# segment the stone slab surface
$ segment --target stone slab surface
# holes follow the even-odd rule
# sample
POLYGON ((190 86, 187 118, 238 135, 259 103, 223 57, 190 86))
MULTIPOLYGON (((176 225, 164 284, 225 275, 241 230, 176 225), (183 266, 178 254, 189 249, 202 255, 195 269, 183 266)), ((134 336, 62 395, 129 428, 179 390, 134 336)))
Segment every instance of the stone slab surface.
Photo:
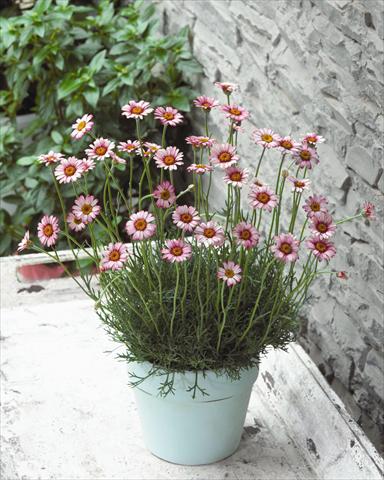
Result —
POLYGON ((287 352, 271 352, 262 362, 260 374, 253 391, 240 448, 232 457, 211 466, 183 467, 167 463, 152 456, 145 448, 132 392, 128 384, 126 365, 115 358, 120 348, 107 337, 89 301, 83 298, 70 301, 21 305, 1 310, 1 478, 5 480, 22 479, 26 480, 49 479, 61 480, 126 479, 317 479, 380 480, 384 469, 382 461, 364 434, 347 413, 339 398, 332 392, 310 359, 298 345, 293 344, 287 352))

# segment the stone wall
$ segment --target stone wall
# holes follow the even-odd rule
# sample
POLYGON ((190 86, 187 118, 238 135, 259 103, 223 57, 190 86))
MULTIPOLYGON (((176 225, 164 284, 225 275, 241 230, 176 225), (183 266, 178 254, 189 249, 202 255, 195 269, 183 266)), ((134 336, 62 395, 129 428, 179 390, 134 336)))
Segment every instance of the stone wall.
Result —
MULTIPOLYGON (((365 199, 373 201, 378 207, 378 221, 341 225, 337 234, 338 256, 332 264, 332 268, 348 271, 348 282, 325 278, 317 282, 312 292, 315 300, 306 308, 302 340, 321 370, 377 446, 383 434, 383 421, 380 411, 384 405, 383 310, 383 238, 382 221, 384 181, 382 160, 383 148, 383 28, 384 14, 382 0, 170 0, 157 2, 163 31, 172 31, 189 24, 194 53, 205 69, 200 92, 217 97, 221 95, 213 85, 216 80, 235 82, 240 85, 240 93, 237 97, 253 114, 241 138, 242 164, 254 165, 260 153, 249 138, 254 127, 270 127, 282 134, 302 134, 314 130, 326 137, 327 143, 319 147, 321 162, 312 175, 314 192, 326 194, 337 217, 354 214, 365 199)), ((224 124, 222 114, 214 112, 214 137, 224 137, 224 124)), ((219 178, 212 198, 220 198, 219 178)))

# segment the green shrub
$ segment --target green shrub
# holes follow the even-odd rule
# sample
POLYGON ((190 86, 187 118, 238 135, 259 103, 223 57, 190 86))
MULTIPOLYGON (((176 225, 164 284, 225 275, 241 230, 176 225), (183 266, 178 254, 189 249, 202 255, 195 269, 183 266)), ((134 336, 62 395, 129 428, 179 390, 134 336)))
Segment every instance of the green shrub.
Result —
MULTIPOLYGON (((151 99, 152 105, 170 105, 188 112, 190 101, 196 93, 189 87, 195 76, 200 72, 200 66, 191 56, 187 29, 182 29, 177 35, 160 37, 156 30, 155 6, 150 2, 140 1, 119 8, 117 2, 106 0, 80 6, 66 0, 39 0, 33 8, 16 17, 0 18, 2 41, 0 49, 3 88, 0 92, 0 105, 3 111, 0 126, 0 189, 1 193, 0 226, 1 233, 0 254, 10 253, 15 246, 12 240, 14 233, 13 225, 35 225, 41 213, 57 211, 51 179, 45 170, 36 166, 36 156, 52 149, 67 154, 75 155, 84 148, 84 142, 71 142, 68 135, 68 126, 84 113, 93 113, 104 136, 125 140, 132 135, 128 123, 120 115, 121 106, 132 98, 151 99), (36 116, 29 125, 18 131, 16 125, 16 116, 21 113, 34 112, 36 116)), ((99 188, 97 175, 91 188, 96 194, 99 188)), ((146 126, 153 136, 154 123, 146 126)))

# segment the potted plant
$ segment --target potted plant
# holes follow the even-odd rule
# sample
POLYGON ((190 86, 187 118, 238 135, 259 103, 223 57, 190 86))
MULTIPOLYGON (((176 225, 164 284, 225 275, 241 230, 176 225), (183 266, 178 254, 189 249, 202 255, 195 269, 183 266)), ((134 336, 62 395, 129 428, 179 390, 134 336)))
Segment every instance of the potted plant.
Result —
POLYGON ((327 265, 337 251, 332 239, 338 224, 359 217, 374 218, 374 206, 368 202, 352 217, 335 221, 328 211, 326 198, 311 191, 307 176, 319 162, 317 145, 325 139, 311 132, 298 142, 288 136, 281 137, 269 129, 257 129, 252 137, 261 150, 254 171, 243 168, 237 150, 237 143, 249 112, 231 100, 234 84, 218 83, 228 100, 222 105, 212 97, 200 96, 193 103, 203 112, 205 135, 186 137, 194 159, 186 166, 185 154, 173 146, 167 146, 167 130, 178 126, 184 118, 174 107, 157 107, 153 115, 163 126, 162 145, 157 145, 142 137, 141 122, 154 111, 148 102, 130 100, 122 109, 122 115, 136 126, 136 139, 117 142, 96 136, 92 115, 84 115, 73 124, 72 137, 76 140, 92 137, 83 160, 53 152, 41 156, 39 160, 51 170, 63 216, 61 220, 46 214, 38 225, 38 238, 42 246, 32 240, 27 231, 19 246, 20 251, 29 248, 45 253, 61 264, 60 257, 55 248, 60 235, 66 238, 76 260, 81 250, 100 270, 97 278, 83 271, 74 281, 94 300, 97 313, 114 339, 126 347, 120 356, 127 361, 147 444, 153 453, 163 459, 180 464, 203 464, 217 461, 232 454, 238 446, 253 384, 257 377, 259 360, 269 347, 283 348, 296 337, 298 313, 316 276, 327 274, 346 279, 346 273, 333 271, 327 265), (207 118, 213 108, 221 109, 228 124, 228 137, 224 140, 212 139, 207 118), (209 200, 212 175, 221 175, 226 197, 223 211, 212 211, 209 200), (105 173, 102 192, 98 199, 87 187, 96 163, 102 164, 105 173), (280 158, 273 185, 266 184, 262 178, 263 160, 276 155, 280 158), (177 169, 186 169, 191 178, 190 187, 177 193, 172 177, 177 169), (138 201, 134 204, 131 179, 133 163, 142 164, 138 201), (65 211, 60 184, 72 184, 74 201, 71 211, 65 211), (128 189, 121 188, 115 175, 116 167, 127 167, 128 189), (185 193, 194 190, 194 202, 185 204, 185 193), (152 176, 150 164, 158 166, 159 178, 152 176), (121 236, 118 226, 124 223, 125 235, 121 236), (145 182, 150 193, 143 195, 145 182), (120 211, 129 211, 124 219, 120 211), (118 194, 112 196, 112 185, 118 194), (248 207, 242 207, 244 196, 248 207))

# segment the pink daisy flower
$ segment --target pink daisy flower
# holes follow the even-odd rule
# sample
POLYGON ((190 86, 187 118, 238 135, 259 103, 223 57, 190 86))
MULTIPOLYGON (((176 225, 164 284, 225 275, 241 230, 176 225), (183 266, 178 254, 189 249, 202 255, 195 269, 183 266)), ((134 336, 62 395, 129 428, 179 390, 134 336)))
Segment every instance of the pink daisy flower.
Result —
POLYGON ((54 173, 59 183, 69 183, 77 181, 82 175, 83 171, 83 162, 75 157, 70 157, 67 159, 63 159, 60 163, 55 169, 54 173))
POLYGON ((219 105, 218 101, 211 97, 205 96, 198 96, 193 102, 196 107, 201 108, 204 110, 209 111, 213 108, 219 105))
POLYGON ((220 168, 225 169, 237 163, 239 156, 235 154, 237 148, 227 143, 223 144, 215 145, 212 150, 210 158, 211 165, 218 165, 220 168))
POLYGON ((310 227, 313 233, 313 235, 317 236, 321 239, 325 239, 330 237, 334 234, 336 230, 336 226, 333 222, 332 216, 326 212, 318 212, 313 214, 311 218, 312 223, 310 227))
POLYGON ((303 206, 304 211, 306 212, 308 217, 311 217, 314 213, 321 212, 327 212, 327 207, 328 201, 324 196, 318 195, 313 195, 308 198, 303 206))
POLYGON ((100 137, 93 142, 85 152, 88 157, 97 159, 98 160, 103 160, 106 158, 111 157, 112 152, 115 146, 115 144, 109 140, 104 138, 100 137))
POLYGON ((325 138, 315 133, 307 133, 303 139, 302 143, 307 143, 311 145, 309 146, 316 146, 317 144, 325 142, 325 138))
POLYGON ((375 206, 373 203, 366 201, 365 203, 364 201, 362 215, 366 218, 370 220, 374 220, 376 218, 375 215, 375 206))
POLYGON ((67 215, 67 219, 66 220, 70 229, 77 232, 84 230, 86 228, 86 224, 83 222, 81 218, 76 217, 74 213, 72 212, 67 215))
POLYGON ((111 152, 111 156, 110 154, 113 163, 116 164, 126 164, 126 160, 123 158, 119 156, 114 152, 111 152))
POLYGON ((301 144, 295 141, 289 136, 287 136, 279 138, 278 143, 278 149, 283 152, 289 152, 291 153, 298 150, 299 149, 301 144))
POLYGON ((22 239, 18 245, 17 252, 20 252, 30 248, 31 247, 33 243, 30 239, 30 232, 28 231, 26 231, 23 238, 22 239))
POLYGON ((78 139, 82 138, 85 134, 91 130, 94 124, 92 120, 94 115, 90 114, 86 114, 79 118, 78 118, 72 126, 73 132, 72 130, 71 136, 76 139, 78 139))
POLYGON ((151 157, 153 155, 162 148, 161 147, 161 146, 157 144, 148 142, 145 142, 142 147, 139 147, 136 151, 138 155, 142 156, 145 158, 151 157))
POLYGON ((301 193, 305 190, 309 189, 310 185, 311 185, 311 181, 307 179, 299 179, 295 177, 289 175, 288 179, 293 185, 292 191, 293 191, 301 193))
POLYGON ((240 222, 233 230, 234 237, 236 238, 237 244, 245 248, 245 249, 249 249, 257 245, 259 241, 260 236, 256 229, 252 224, 244 222, 240 222))
POLYGON ((274 132, 270 129, 264 128, 260 129, 256 129, 253 133, 253 139, 255 143, 265 148, 274 148, 279 147, 280 137, 279 135, 274 132))
POLYGON ((75 201, 73 206, 72 211, 77 218, 81 219, 82 222, 86 224, 92 222, 97 216, 100 212, 101 208, 98 204, 98 200, 92 195, 80 195, 75 201))
POLYGON ((271 250, 274 254, 277 259, 282 261, 286 263, 295 261, 298 257, 298 252, 300 243, 291 233, 283 234, 285 233, 275 236, 275 244, 271 248, 271 250))
POLYGON ((249 170, 245 168, 245 169, 238 168, 237 166, 232 166, 234 167, 230 167, 225 170, 225 175, 223 178, 225 183, 232 185, 235 187, 239 187, 240 188, 247 183, 247 181, 249 174, 249 170))
POLYGON ((176 147, 166 147, 168 148, 158 150, 154 157, 157 167, 172 170, 176 170, 178 166, 183 165, 183 153, 179 151, 176 147))
POLYGON ((180 240, 166 240, 166 247, 161 250, 162 258, 167 261, 172 263, 177 262, 182 262, 191 258, 192 254, 192 249, 190 245, 183 241, 184 240, 178 239, 180 240))
POLYGON ((85 173, 89 171, 94 169, 96 165, 94 160, 90 158, 86 159, 84 157, 81 161, 82 165, 83 173, 85 173))
POLYGON ((50 164, 55 163, 59 162, 64 159, 64 155, 60 153, 57 153, 53 151, 49 151, 48 154, 44 154, 39 156, 38 159, 40 163, 44 163, 47 166, 52 165, 50 164))
POLYGON ((131 235, 133 240, 143 240, 147 239, 151 237, 155 234, 156 228, 155 220, 154 216, 150 213, 142 210, 138 212, 131 215, 129 221, 127 221, 125 228, 128 235, 131 235))
POLYGON ((120 242, 115 243, 110 243, 104 252, 101 261, 101 271, 112 270, 114 271, 122 269, 124 265, 128 258, 128 253, 126 245, 120 242))
POLYGON ((191 165, 187 167, 187 171, 190 172, 198 174, 204 174, 204 173, 213 171, 213 167, 211 165, 201 164, 191 164, 191 165))
POLYGON ((261 187, 254 186, 251 190, 249 195, 251 207, 255 209, 264 209, 270 212, 278 205, 278 197, 273 191, 270 187, 265 185, 261 187))
POLYGON ((226 261, 228 262, 223 262, 223 266, 219 268, 217 273, 217 277, 222 280, 226 283, 228 287, 232 287, 241 281, 241 273, 242 271, 240 266, 236 264, 232 261, 226 261))
POLYGON ((134 141, 128 140, 125 142, 120 142, 117 148, 118 148, 119 151, 129 153, 127 154, 131 154, 133 153, 138 149, 140 148, 140 142, 136 140, 134 141))
POLYGON ((58 219, 52 215, 50 216, 46 215, 42 217, 42 218, 37 227, 38 233, 38 237, 41 243, 49 247, 53 246, 56 242, 60 231, 58 219))
POLYGON ((224 231, 222 227, 211 221, 205 223, 201 223, 196 227, 195 232, 195 237, 198 242, 204 244, 206 247, 211 245, 217 247, 223 245, 225 238, 224 231))
POLYGON ((209 137, 203 136, 188 136, 190 137, 186 137, 186 142, 196 148, 210 148, 214 145, 216 141, 213 139, 209 137))
POLYGON ((156 203, 157 207, 162 208, 168 208, 175 203, 176 199, 175 189, 172 184, 168 181, 164 181, 156 187, 153 193, 153 197, 157 199, 156 203))
POLYGON ((172 107, 168 106, 168 107, 157 107, 154 113, 155 119, 159 120, 162 125, 175 126, 183 121, 183 115, 176 109, 172 107))
POLYGON ((238 89, 238 85, 234 83, 224 82, 215 82, 214 85, 221 89, 226 95, 230 94, 238 89))
POLYGON ((336 253, 336 249, 333 243, 326 239, 320 239, 317 235, 307 240, 306 245, 308 249, 312 251, 316 258, 318 258, 321 262, 322 260, 329 261, 336 253))
POLYGON ((176 226, 186 232, 192 232, 199 223, 200 222, 200 218, 196 209, 191 206, 184 205, 182 206, 178 206, 172 215, 173 222, 177 225, 176 226))
POLYGON ((310 147, 306 144, 302 144, 294 153, 293 151, 293 156, 295 159, 295 163, 301 168, 312 169, 313 165, 319 163, 319 158, 317 153, 315 149, 310 147))
POLYGON ((153 111, 153 108, 150 108, 150 103, 142 100, 139 101, 131 100, 127 104, 122 107, 122 115, 129 119, 129 118, 138 119, 143 119, 143 117, 147 115, 153 111))
POLYGON ((230 118, 230 119, 235 121, 236 122, 241 122, 245 119, 249 117, 249 113, 245 108, 235 104, 231 104, 233 105, 222 105, 221 110, 226 114, 226 118, 230 118))

